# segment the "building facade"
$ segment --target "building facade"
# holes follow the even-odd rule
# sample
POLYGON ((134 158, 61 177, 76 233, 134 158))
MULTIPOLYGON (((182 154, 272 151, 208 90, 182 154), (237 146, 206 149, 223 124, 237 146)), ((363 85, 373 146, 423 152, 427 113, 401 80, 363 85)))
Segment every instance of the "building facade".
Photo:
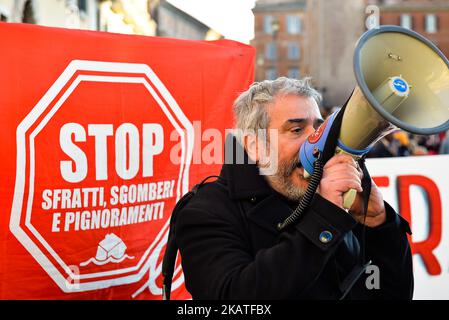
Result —
POLYGON ((154 0, 107 0, 105 1, 98 1, 99 11, 99 18, 98 30, 117 33, 156 36, 156 22, 152 18, 149 11, 150 6, 154 0))
POLYGON ((353 0, 349 1, 333 0, 259 0, 253 10, 255 17, 255 37, 251 43, 257 49, 257 55, 255 77, 257 81, 284 76, 296 78, 311 76, 315 85, 323 94, 324 100, 323 105, 329 107, 343 104, 356 84, 353 72, 353 56, 356 42, 366 29, 366 21, 370 14, 364 11, 368 5, 376 5, 379 10, 380 25, 398 25, 415 30, 435 43, 445 55, 449 57, 449 0, 353 0))
POLYGON ((96 30, 98 26, 98 6, 96 0, 7 0, 0 0, 0 19, 4 22, 21 22, 37 24, 47 26, 96 30))
POLYGON ((127 34, 131 34, 168 37, 198 40, 214 40, 222 38, 220 34, 188 14, 172 5, 167 0, 0 0, 0 22, 20 22, 37 24, 46 26, 93 30, 127 34))
POLYGON ((182 39, 203 40, 214 40, 222 38, 222 35, 212 29, 206 25, 190 15, 176 7, 167 1, 161 0, 156 2, 151 9, 151 14, 157 25, 156 35, 163 37, 169 37, 182 39))
POLYGON ((255 37, 250 44, 256 48, 256 72, 255 77, 257 81, 264 79, 274 79, 280 76, 286 76, 297 78, 309 73, 309 68, 307 52, 308 44, 308 40, 306 6, 306 1, 301 1, 259 0, 253 10, 255 18, 255 37))
POLYGON ((305 76, 311 76, 316 87, 322 92, 324 100, 323 105, 328 107, 343 104, 350 94, 355 85, 355 80, 352 66, 353 52, 357 40, 365 30, 365 0, 353 0, 349 1, 333 0, 259 0, 253 10, 255 17, 255 37, 251 44, 256 48, 257 54, 255 77, 257 81, 284 76, 295 78, 301 78, 305 76))

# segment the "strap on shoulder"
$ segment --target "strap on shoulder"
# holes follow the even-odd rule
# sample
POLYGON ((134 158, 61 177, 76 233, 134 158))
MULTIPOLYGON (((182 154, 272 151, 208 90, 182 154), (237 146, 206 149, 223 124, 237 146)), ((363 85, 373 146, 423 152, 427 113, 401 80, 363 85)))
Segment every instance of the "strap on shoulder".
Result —
POLYGON ((177 256, 178 252, 178 246, 176 242, 175 226, 177 217, 182 208, 184 208, 202 186, 206 184, 208 179, 213 178, 220 178, 217 176, 213 175, 207 177, 197 184, 188 192, 176 203, 175 207, 172 212, 170 220, 170 225, 168 239, 162 265, 162 273, 164 278, 163 283, 163 300, 170 300, 172 281, 177 256))

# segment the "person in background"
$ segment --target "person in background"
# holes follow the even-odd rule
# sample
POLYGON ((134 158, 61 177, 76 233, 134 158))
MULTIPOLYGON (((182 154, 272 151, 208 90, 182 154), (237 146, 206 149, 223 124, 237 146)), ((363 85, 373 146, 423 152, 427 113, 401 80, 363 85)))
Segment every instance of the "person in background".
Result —
POLYGON ((408 156, 410 155, 409 144, 409 138, 407 133, 403 131, 398 131, 393 134, 393 140, 395 144, 396 142, 396 156, 402 157, 403 156, 408 156))
POLYGON ((367 156, 369 158, 378 158, 393 157, 397 156, 397 151, 393 142, 393 136, 394 135, 390 134, 385 137, 376 143, 368 153, 367 156))
POLYGON ((426 147, 428 151, 429 155, 435 155, 439 153, 440 144, 440 140, 438 135, 428 135, 430 136, 426 136, 426 147))
POLYGON ((439 150, 439 154, 449 154, 449 130, 448 132, 447 130, 446 135, 440 146, 439 150))

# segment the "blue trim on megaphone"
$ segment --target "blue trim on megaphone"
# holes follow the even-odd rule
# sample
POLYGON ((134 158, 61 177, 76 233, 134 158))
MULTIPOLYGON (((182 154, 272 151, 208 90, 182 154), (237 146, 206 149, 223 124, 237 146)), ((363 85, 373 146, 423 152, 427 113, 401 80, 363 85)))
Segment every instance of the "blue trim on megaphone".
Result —
MULTIPOLYGON (((308 137, 301 147, 299 153, 299 160, 305 171, 312 175, 314 171, 314 164, 317 159, 314 155, 314 150, 316 149, 321 153, 324 149, 327 137, 335 119, 339 111, 335 111, 334 113, 329 116, 323 124, 319 127, 323 129, 321 133, 317 140, 310 141, 311 136, 308 137)), ((318 130, 317 131, 313 134, 316 134, 318 130)))
POLYGON ((350 154, 357 156, 362 156, 367 153, 371 150, 371 147, 367 147, 366 149, 360 150, 351 148, 347 146, 339 139, 338 138, 337 146, 344 151, 350 154))

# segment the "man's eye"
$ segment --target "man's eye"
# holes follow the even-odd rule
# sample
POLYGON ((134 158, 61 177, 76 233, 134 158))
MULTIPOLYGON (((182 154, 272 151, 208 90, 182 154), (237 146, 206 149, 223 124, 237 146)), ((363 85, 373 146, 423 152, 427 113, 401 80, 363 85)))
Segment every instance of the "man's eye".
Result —
POLYGON ((297 128, 294 128, 290 131, 296 133, 301 133, 303 129, 304 128, 295 127, 297 128))

